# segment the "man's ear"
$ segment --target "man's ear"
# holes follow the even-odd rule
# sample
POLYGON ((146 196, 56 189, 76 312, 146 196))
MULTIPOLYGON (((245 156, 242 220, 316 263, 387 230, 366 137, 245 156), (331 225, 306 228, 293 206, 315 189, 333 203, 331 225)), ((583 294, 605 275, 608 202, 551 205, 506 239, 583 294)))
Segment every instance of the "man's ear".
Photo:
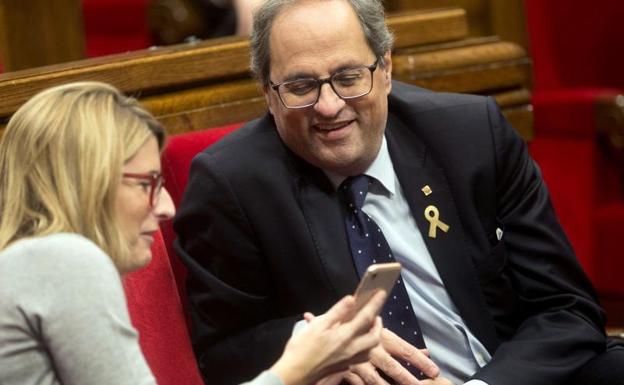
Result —
POLYGON ((381 68, 384 72, 384 82, 386 93, 389 94, 392 88, 392 65, 391 52, 389 51, 384 54, 384 59, 385 65, 381 68))
POLYGON ((271 87, 270 89, 269 85, 264 85, 262 88, 264 95, 268 108, 269 112, 273 115, 271 99, 271 87))

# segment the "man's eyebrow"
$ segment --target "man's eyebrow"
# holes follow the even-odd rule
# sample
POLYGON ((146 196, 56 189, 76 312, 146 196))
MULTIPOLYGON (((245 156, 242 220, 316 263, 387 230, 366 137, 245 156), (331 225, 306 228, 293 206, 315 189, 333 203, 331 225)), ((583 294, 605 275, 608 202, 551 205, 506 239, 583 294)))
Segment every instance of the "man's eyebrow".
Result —
MULTIPOLYGON (((297 80, 310 79, 317 79, 322 78, 308 72, 304 72, 300 71, 286 76, 281 82, 285 82, 297 80)), ((350 69, 364 65, 369 65, 369 64, 358 62, 360 61, 350 60, 350 61, 343 63, 337 67, 332 69, 329 75, 330 76, 338 72, 345 70, 350 69)))
POLYGON ((354 61, 353 61, 351 62, 345 63, 336 68, 332 71, 332 74, 345 70, 351 69, 363 66, 364 65, 369 65, 367 64, 354 61))
POLYGON ((281 81, 284 82, 297 80, 308 79, 316 79, 317 77, 310 73, 304 72, 296 72, 287 76, 281 81))

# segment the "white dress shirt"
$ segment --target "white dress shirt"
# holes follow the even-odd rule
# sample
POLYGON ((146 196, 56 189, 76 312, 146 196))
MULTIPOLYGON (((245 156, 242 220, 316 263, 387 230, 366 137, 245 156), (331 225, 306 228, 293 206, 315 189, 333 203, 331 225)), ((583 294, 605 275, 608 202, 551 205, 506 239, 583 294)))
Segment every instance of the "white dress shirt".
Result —
MULTIPOLYGON (((365 173, 373 179, 362 209, 368 215, 379 225, 396 259, 403 266, 402 273, 407 292, 419 322, 430 357, 440 367, 441 375, 456 384, 463 383, 491 359, 489 352, 467 327, 447 292, 416 223, 395 173, 384 136, 379 154, 365 173)), ((345 177, 325 171, 335 188, 341 184, 345 177)), ((472 380, 465 385, 487 385, 484 381, 472 380)))

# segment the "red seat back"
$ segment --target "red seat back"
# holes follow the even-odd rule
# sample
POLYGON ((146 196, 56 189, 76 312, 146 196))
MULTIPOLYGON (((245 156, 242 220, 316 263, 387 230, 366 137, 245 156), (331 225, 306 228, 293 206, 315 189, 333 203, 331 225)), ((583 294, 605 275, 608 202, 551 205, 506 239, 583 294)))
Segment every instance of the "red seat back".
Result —
POLYGON ((535 91, 541 91, 568 88, 594 88, 603 87, 624 88, 624 52, 620 49, 624 44, 624 34, 619 33, 624 15, 624 3, 620 0, 601 0, 596 2, 561 0, 525 0, 530 47, 535 79, 534 86, 535 91))
POLYGON ((144 269, 128 274, 124 279, 124 285, 130 314, 133 324, 139 333, 139 341, 145 357, 159 385, 204 385, 200 375, 192 349, 182 306, 162 235, 158 231, 152 249, 153 257, 150 264, 144 269))
MULTIPOLYGON (((165 179, 165 186, 169 192, 177 208, 183 196, 188 179, 191 161, 197 154, 227 134, 243 125, 243 122, 231 125, 171 136, 162 154, 162 172, 165 179)), ((161 223, 161 229, 166 247, 171 260, 171 264, 185 311, 187 306, 185 284, 187 272, 185 267, 176 255, 173 249, 173 242, 176 236, 173 230, 171 221, 161 223)))
POLYGON ((82 0, 85 34, 86 56, 93 57, 144 49, 152 45, 147 15, 149 0, 82 0))
POLYGON ((545 181, 550 191, 554 206, 582 264, 601 295, 624 295, 624 284, 609 272, 616 271, 620 265, 622 230, 624 226, 624 190, 618 175, 622 167, 609 159, 597 140, 595 103, 606 96, 613 97, 624 90, 624 51, 616 49, 624 44, 624 35, 617 33, 624 18, 624 3, 620 0, 602 0, 595 2, 560 0, 525 0, 531 53, 535 78, 533 98, 535 136, 530 144, 531 153, 542 169, 545 181))

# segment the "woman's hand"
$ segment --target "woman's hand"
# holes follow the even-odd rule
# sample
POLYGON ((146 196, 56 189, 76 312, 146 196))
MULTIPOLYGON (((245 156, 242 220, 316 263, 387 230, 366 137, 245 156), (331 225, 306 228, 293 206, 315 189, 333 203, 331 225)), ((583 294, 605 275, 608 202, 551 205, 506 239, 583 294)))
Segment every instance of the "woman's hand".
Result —
POLYGON ((353 296, 347 296, 338 302, 325 314, 315 318, 309 313, 304 316, 309 322, 305 330, 294 336, 288 342, 282 356, 270 370, 274 373, 287 385, 312 384, 331 374, 347 370, 350 365, 368 361, 370 350, 378 345, 382 328, 381 320, 377 315, 383 305, 386 296, 385 292, 379 291, 357 313, 353 314, 355 302, 353 296))

